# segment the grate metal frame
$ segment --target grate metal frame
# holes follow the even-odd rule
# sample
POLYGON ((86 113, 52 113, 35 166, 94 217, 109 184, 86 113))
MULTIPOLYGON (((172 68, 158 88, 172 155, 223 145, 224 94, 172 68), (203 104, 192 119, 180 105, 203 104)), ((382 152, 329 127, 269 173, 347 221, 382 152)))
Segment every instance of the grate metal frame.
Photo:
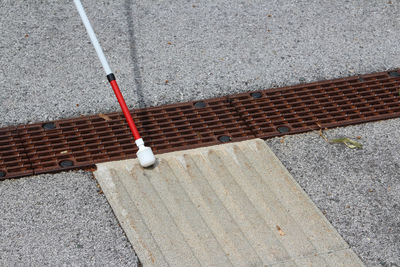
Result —
MULTIPOLYGON (((338 79, 244 93, 223 97, 135 110, 131 111, 132 116, 147 145, 151 146, 156 154, 199 147, 214 145, 229 141, 233 142, 256 138, 266 139, 287 134, 292 134, 327 128, 331 128, 373 121, 400 117, 399 90, 400 86, 400 70, 390 71, 338 79)), ((111 113, 10 127, 0 129, 0 180, 50 172, 90 167, 97 163, 123 159, 134 158, 137 150, 129 128, 121 112, 111 113)))

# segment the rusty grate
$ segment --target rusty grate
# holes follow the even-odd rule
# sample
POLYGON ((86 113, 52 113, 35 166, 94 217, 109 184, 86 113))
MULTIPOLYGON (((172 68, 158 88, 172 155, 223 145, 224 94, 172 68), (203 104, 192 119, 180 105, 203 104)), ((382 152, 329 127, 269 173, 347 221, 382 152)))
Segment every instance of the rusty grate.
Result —
MULTIPOLYGON (((88 166, 101 162, 135 157, 136 147, 130 131, 121 112, 104 115, 84 117, 58 121, 42 124, 43 123, 22 126, 18 127, 20 139, 25 145, 25 153, 29 158, 35 174, 62 169, 70 169, 88 166)), ((237 141, 254 137, 226 98, 219 98, 192 103, 187 103, 137 110, 132 113, 133 118, 147 145, 151 146, 156 154, 176 150, 218 144, 220 136, 228 136, 230 140, 237 141)))
MULTIPOLYGON (((155 154, 217 144, 222 142, 237 141, 254 138, 268 138, 281 135, 303 132, 323 128, 329 128, 383 119, 400 117, 399 93, 400 83, 400 71, 390 71, 347 78, 239 94, 225 97, 136 110, 131 113, 146 143, 153 148, 155 154)), ((0 180, 48 172, 88 167, 100 162, 124 159, 135 157, 136 149, 133 139, 122 113, 112 113, 105 116, 97 115, 0 129, 0 180)))
POLYGON ((30 161, 25 152, 24 144, 20 140, 16 127, 9 127, 0 129, 0 180, 7 178, 16 177, 28 176, 33 174, 33 171, 31 167, 30 161))
POLYGON ((399 117, 400 113, 399 97, 400 79, 400 72, 395 71, 367 75, 294 86, 240 94, 229 97, 232 103, 257 138, 267 138, 292 133, 297 133, 324 128, 330 128, 383 119, 399 117))

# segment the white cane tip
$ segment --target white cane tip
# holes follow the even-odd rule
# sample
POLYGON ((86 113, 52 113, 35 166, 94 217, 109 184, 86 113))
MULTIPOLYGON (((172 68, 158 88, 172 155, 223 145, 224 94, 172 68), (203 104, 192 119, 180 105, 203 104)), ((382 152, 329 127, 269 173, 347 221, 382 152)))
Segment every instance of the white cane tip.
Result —
POLYGON ((153 165, 156 161, 156 160, 151 148, 143 145, 141 146, 140 146, 138 151, 136 154, 140 164, 143 167, 149 167, 153 165))

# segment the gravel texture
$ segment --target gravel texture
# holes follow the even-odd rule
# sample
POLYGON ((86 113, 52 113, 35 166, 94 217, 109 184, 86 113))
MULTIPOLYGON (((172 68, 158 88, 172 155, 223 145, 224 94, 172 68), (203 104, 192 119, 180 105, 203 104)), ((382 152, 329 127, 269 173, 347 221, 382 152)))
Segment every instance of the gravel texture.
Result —
POLYGON ((0 266, 58 266, 62 265, 109 266, 131 266, 137 264, 137 259, 128 241, 118 223, 104 195, 100 193, 92 174, 83 171, 54 174, 48 174, 0 182, 0 266))
POLYGON ((400 134, 398 130, 400 126, 400 119, 389 120, 352 126, 325 131, 325 135, 330 139, 345 137, 351 137, 363 145, 363 149, 351 149, 342 144, 328 144, 317 132, 288 136, 284 138, 275 138, 266 141, 294 177, 342 236, 368 266, 400 266, 400 166, 400 134), (362 137, 358 141, 357 136, 362 137))
MULTIPOLYGON (((279 86, 385 70, 398 67, 400 2, 396 1, 288 1, 137 1, 123 0, 109 1, 84 0, 83 3, 130 107, 150 106, 218 96, 245 91, 279 86)), ((72 1, 57 1, 43 0, 19 1, 3 0, 0 4, 0 24, 3 32, 0 41, 0 91, 5 93, 0 94, 0 126, 49 120, 118 110, 118 106, 72 1)))

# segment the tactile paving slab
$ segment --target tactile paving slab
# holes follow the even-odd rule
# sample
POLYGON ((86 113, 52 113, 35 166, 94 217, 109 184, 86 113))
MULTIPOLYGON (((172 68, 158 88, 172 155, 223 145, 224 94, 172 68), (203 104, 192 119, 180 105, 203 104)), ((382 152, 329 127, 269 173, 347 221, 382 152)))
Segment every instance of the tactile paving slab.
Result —
POLYGON ((308 197, 264 141, 258 138, 246 141, 168 153, 159 156, 157 165, 150 169, 143 169, 136 159, 103 163, 99 164, 94 174, 132 245, 137 253, 143 266, 333 266, 365 266, 308 197))
MULTIPOLYGON (((329 128, 379 120, 400 117, 400 73, 398 69, 393 71, 362 75, 346 78, 238 94, 224 97, 135 110, 130 111, 146 144, 152 147, 156 154, 254 138, 266 138, 309 131, 324 128, 329 128)), ((0 129, 0 179, 12 178, 34 174, 88 167, 100 162, 133 158, 136 152, 136 147, 132 136, 122 113, 112 113, 11 127, 0 129)))

